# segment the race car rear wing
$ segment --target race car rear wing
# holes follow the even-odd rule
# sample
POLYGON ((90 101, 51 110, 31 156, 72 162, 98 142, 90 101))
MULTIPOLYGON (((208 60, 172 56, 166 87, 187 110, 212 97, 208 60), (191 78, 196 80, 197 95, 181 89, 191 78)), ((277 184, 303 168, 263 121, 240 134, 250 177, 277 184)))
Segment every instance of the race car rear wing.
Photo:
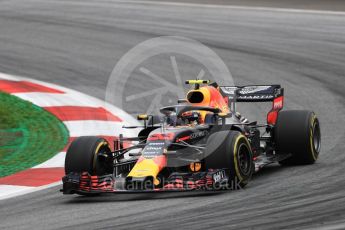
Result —
POLYGON ((250 86, 220 86, 221 92, 224 97, 228 97, 229 101, 244 102, 269 102, 280 96, 283 96, 284 92, 284 89, 279 85, 252 85, 250 86))
POLYGON ((284 96, 284 89, 279 85, 252 85, 248 86, 220 86, 220 91, 223 96, 228 100, 229 107, 234 113, 236 110, 236 102, 273 102, 272 109, 267 115, 267 123, 274 125, 276 121, 279 111, 283 108, 284 96))

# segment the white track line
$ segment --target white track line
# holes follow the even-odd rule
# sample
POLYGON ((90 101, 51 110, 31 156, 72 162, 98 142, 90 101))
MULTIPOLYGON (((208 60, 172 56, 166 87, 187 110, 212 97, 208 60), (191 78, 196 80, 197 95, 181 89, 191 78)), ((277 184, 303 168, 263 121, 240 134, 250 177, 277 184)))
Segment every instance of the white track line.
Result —
POLYGON ((14 81, 18 81, 18 78, 14 76, 2 73, 0 73, 0 79, 14 81))
POLYGON ((247 6, 227 5, 205 4, 192 3, 172 2, 163 2, 153 1, 137 0, 139 1, 133 0, 115 0, 115 2, 121 3, 142 4, 158 5, 169 6, 190 7, 211 8, 220 9, 218 8, 224 9, 243 10, 264 11, 276 12, 295 13, 321 14, 334 15, 345 15, 345 12, 332 11, 324 10, 326 11, 319 10, 297 9, 290 8, 260 7, 247 6))
POLYGON ((50 93, 32 92, 30 93, 16 93, 12 94, 24 100, 26 100, 32 102, 32 103, 41 107, 60 106, 77 106, 98 107, 103 107, 105 103, 101 103, 97 101, 86 98, 81 94, 74 94, 68 93, 64 94, 50 93))
POLYGON ((20 186, 6 185, 0 185, 0 200, 2 200, 18 196, 23 195, 34 192, 57 186, 62 184, 62 182, 57 182, 48 185, 37 187, 20 186))
POLYGON ((99 121, 90 120, 87 120, 83 121, 69 121, 63 122, 66 126, 67 128, 70 132, 70 137, 87 136, 97 136, 101 135, 110 136, 118 136, 123 131, 122 129, 123 123, 119 122, 99 121))
POLYGON ((66 152, 60 152, 50 159, 32 168, 49 168, 64 167, 66 152))
POLYGON ((4 185, 0 185, 0 200, 5 199, 16 196, 27 193, 31 192, 36 188, 32 187, 24 186, 4 185))

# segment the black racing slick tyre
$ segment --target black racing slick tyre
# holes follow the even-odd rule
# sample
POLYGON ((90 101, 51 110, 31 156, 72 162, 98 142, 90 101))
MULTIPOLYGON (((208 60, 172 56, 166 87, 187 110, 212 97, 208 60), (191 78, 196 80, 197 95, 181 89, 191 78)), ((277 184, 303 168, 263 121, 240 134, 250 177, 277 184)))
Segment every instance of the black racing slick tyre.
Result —
POLYGON ((246 137, 237 131, 222 131, 211 134, 207 142, 206 152, 205 165, 207 169, 229 169, 229 184, 232 189, 239 189, 245 187, 248 183, 252 176, 254 172, 254 168, 253 157, 250 145, 246 137))
POLYGON ((291 154, 291 157, 279 162, 282 165, 298 165, 313 164, 318 158, 321 146, 321 137, 320 126, 319 121, 315 114, 311 111, 295 110, 289 111, 283 111, 279 112, 277 122, 274 131, 274 136, 276 147, 276 153, 281 154, 291 154))
POLYGON ((65 161, 65 171, 66 175, 72 172, 77 173, 87 172, 91 175, 95 175, 99 176, 101 175, 112 174, 113 168, 111 159, 106 157, 111 151, 108 143, 105 139, 97 137, 91 136, 82 136, 84 137, 79 137, 73 141, 67 151, 65 161), (102 154, 103 157, 98 156, 102 154))

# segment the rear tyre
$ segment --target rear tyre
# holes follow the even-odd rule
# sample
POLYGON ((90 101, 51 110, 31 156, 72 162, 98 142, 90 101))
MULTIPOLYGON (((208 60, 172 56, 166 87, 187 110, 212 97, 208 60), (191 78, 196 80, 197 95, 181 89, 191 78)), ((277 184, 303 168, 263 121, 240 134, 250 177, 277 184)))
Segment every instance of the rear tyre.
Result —
POLYGON ((229 169, 229 182, 232 189, 239 189, 245 187, 248 183, 252 176, 254 169, 253 157, 250 145, 246 137, 237 131, 221 131, 212 134, 209 138, 207 142, 205 164, 207 169, 229 169))
POLYGON ((72 143, 67 151, 65 161, 65 171, 66 175, 72 172, 77 173, 87 172, 91 175, 95 175, 99 176, 113 173, 113 169, 112 160, 108 157, 99 157, 100 154, 109 156, 111 151, 108 143, 105 139, 97 137, 91 136, 86 136, 82 137, 79 137, 75 140, 72 143))
POLYGON ((320 126, 319 121, 314 112, 310 111, 304 111, 292 110, 290 111, 283 111, 279 112, 277 122, 274 131, 274 135, 276 146, 276 153, 281 154, 291 154, 291 157, 279 162, 282 165, 298 165, 313 164, 318 158, 321 147, 321 137, 320 126))

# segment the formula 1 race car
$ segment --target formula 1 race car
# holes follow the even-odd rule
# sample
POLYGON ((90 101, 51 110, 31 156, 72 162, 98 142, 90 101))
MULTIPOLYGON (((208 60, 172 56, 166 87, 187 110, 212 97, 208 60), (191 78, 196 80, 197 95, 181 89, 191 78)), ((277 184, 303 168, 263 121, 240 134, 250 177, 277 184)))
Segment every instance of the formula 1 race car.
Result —
POLYGON ((84 195, 104 193, 208 190, 240 189, 246 186, 254 173, 269 164, 277 162, 282 165, 301 165, 314 163, 318 157, 321 145, 321 137, 319 121, 314 112, 296 110, 282 111, 284 99, 284 89, 279 85, 241 86, 220 86, 205 80, 190 80, 185 82, 193 86, 184 99, 180 99, 177 105, 160 108, 161 115, 139 115, 137 119, 144 122, 137 137, 123 137, 122 135, 114 141, 114 149, 110 149, 110 145, 105 139, 91 136, 80 137, 73 141, 67 152, 65 162, 65 173, 62 192, 66 194, 79 194, 84 195), (255 121, 249 121, 236 112, 236 102, 272 102, 273 106, 267 115, 267 123, 259 124, 255 121))

